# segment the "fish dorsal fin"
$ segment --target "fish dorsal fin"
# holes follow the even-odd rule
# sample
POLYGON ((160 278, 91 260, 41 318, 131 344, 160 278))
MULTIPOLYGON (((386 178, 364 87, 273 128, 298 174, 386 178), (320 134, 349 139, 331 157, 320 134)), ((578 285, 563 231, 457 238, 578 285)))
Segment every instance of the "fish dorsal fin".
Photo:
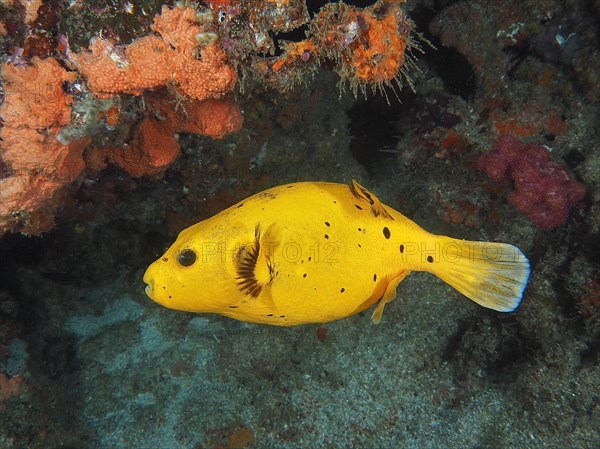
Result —
POLYGON ((268 249, 268 245, 261 245, 261 233, 260 226, 256 226, 254 239, 251 243, 243 245, 239 248, 236 257, 236 280, 238 287, 243 294, 251 298, 256 299, 261 293, 264 287, 272 281, 273 277, 273 269, 268 249))
POLYGON ((349 187, 352 194, 357 198, 368 202, 372 213, 376 217, 381 216, 385 218, 393 219, 393 218, 381 203, 376 196, 353 179, 352 183, 349 187))

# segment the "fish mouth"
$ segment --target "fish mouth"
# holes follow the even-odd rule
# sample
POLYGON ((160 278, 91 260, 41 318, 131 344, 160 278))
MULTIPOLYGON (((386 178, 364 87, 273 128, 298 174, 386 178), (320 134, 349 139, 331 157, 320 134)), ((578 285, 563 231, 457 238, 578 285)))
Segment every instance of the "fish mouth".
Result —
POLYGON ((144 275, 143 280, 146 284, 145 291, 146 294, 149 298, 154 300, 153 296, 152 295, 154 288, 154 282, 150 277, 148 274, 148 269, 144 275))
POLYGON ((143 280, 146 285, 146 287, 144 290, 149 299, 155 300, 152 296, 152 294, 154 291, 154 280, 153 280, 151 275, 150 274, 150 265, 144 274, 143 280))
POLYGON ((151 294, 153 289, 151 285, 149 284, 147 284, 145 288, 145 292, 147 296, 151 299, 152 299, 152 295, 151 294))

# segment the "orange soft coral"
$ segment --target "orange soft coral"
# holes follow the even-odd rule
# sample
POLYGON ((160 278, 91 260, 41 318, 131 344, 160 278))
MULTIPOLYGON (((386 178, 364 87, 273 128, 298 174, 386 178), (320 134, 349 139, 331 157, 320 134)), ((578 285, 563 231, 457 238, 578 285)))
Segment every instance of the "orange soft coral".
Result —
POLYGON ((158 35, 150 35, 136 40, 126 47, 116 47, 104 39, 97 38, 92 41, 89 50, 72 55, 72 59, 79 71, 86 77, 89 89, 102 98, 122 93, 140 95, 147 91, 169 85, 190 102, 185 102, 186 113, 176 113, 170 102, 155 95, 148 94, 147 99, 153 114, 145 118, 137 128, 129 145, 109 150, 96 149, 87 153, 88 164, 99 170, 109 161, 121 167, 133 176, 152 175, 162 175, 168 166, 178 157, 180 148, 175 133, 186 132, 219 138, 240 129, 243 119, 238 106, 231 102, 219 99, 234 88, 237 78, 232 67, 228 64, 226 55, 216 42, 198 45, 205 38, 216 37, 197 21, 196 11, 190 6, 171 8, 164 6, 160 15, 156 15, 152 29, 158 35))
POLYGON ((360 82, 385 83, 393 80, 396 76, 404 62, 407 37, 398 32, 398 14, 403 14, 398 10, 391 8, 387 15, 378 18, 372 10, 364 11, 364 31, 360 39, 355 41, 352 46, 352 56, 350 62, 350 67, 356 77, 360 82))
POLYGON ((161 175, 179 155, 180 147, 177 139, 168 125, 152 117, 146 117, 136 131, 133 141, 129 145, 119 148, 110 150, 107 155, 107 159, 124 169, 133 177, 139 177, 145 175, 161 175))
POLYGON ((7 231, 17 229, 28 234, 38 234, 53 228, 53 211, 61 205, 63 188, 79 176, 84 167, 81 153, 88 140, 66 143, 59 141, 58 134, 63 126, 69 124, 72 98, 63 92, 62 83, 75 80, 76 74, 65 70, 53 59, 42 60, 34 56, 29 66, 2 65, 2 74, 5 80, 5 102, 0 108, 0 115, 6 124, 0 131, 0 157, 5 168, 0 183, 0 235, 7 231))
POLYGON ((309 38, 299 42, 287 42, 285 45, 285 52, 279 57, 275 61, 270 68, 274 71, 272 72, 277 72, 286 66, 288 66, 299 60, 306 61, 314 55, 318 54, 318 49, 312 39, 309 38))
POLYGON ((12 171, 12 175, 0 180, 0 235, 8 231, 17 230, 26 234, 36 235, 51 230, 54 226, 54 213, 62 204, 66 186, 79 177, 84 167, 82 152, 90 139, 82 139, 63 146, 57 139, 56 130, 52 130, 48 135, 28 140, 31 135, 26 129, 18 130, 4 128, 2 134, 4 146, 13 148, 17 153, 30 154, 40 165, 26 164, 22 166, 2 155, 2 158, 12 171))
POLYGON ((371 6, 363 9, 340 3, 329 3, 320 10, 311 26, 315 41, 321 53, 335 62, 338 73, 344 78, 349 80, 353 86, 378 85, 388 85, 394 80, 399 83, 406 63, 410 61, 410 51, 415 45, 412 36, 414 25, 400 7, 400 1, 380 0, 371 6))
POLYGON ((102 149, 97 148, 87 152, 86 159, 88 167, 98 170, 103 169, 109 161, 128 172, 131 176, 138 177, 145 175, 162 176, 171 163, 175 161, 180 153, 180 147, 176 134, 181 132, 203 135, 218 139, 241 129, 243 117, 239 108, 233 101, 225 99, 192 100, 176 106, 176 102, 167 98, 163 95, 146 95, 146 102, 151 114, 143 120, 136 130, 130 144, 121 148, 102 149))
POLYGON ((220 98, 234 87, 237 78, 233 69, 227 62, 227 57, 216 42, 200 47, 195 37, 207 31, 196 20, 196 11, 191 7, 176 7, 172 9, 163 5, 162 13, 156 16, 152 29, 161 36, 151 35, 138 39, 123 49, 116 48, 110 43, 100 38, 94 39, 88 51, 72 55, 72 59, 80 71, 87 79, 89 89, 100 96, 122 93, 140 95, 143 91, 170 84, 175 86, 181 93, 193 99, 220 98))
POLYGON ((63 126, 70 123, 70 117, 72 98, 64 93, 62 83, 74 81, 77 76, 76 72, 66 72, 55 59, 48 59, 44 60, 34 57, 31 61, 31 65, 24 67, 5 64, 1 66, 2 74, 6 82, 5 90, 6 94, 5 102, 0 110, 0 114, 8 126, 26 126, 30 128, 42 128, 54 126, 63 126))
POLYGON ((154 114, 163 117, 168 127, 176 133, 182 132, 203 135, 218 139, 237 131, 242 127, 243 117, 237 104, 227 99, 220 100, 210 99, 202 101, 190 101, 177 108, 165 97, 154 96, 148 99, 154 114))

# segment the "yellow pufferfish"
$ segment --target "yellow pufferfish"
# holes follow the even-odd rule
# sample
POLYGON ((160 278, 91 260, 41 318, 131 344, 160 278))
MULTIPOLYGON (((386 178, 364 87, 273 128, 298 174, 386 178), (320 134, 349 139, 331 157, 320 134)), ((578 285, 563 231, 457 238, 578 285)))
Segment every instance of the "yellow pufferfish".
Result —
POLYGON ((385 305, 395 299, 397 285, 412 271, 425 271, 434 274, 472 300, 487 308, 505 312, 513 311, 519 304, 529 276, 529 261, 518 248, 510 244, 467 241, 429 233, 399 212, 381 203, 375 195, 354 181, 351 185, 321 182, 301 182, 278 186, 254 195, 205 220, 182 231, 175 242, 162 257, 150 265, 144 275, 147 296, 167 308, 185 311, 215 313, 243 321, 283 326, 330 322, 358 313, 377 303, 372 315, 374 323, 380 322, 385 305))

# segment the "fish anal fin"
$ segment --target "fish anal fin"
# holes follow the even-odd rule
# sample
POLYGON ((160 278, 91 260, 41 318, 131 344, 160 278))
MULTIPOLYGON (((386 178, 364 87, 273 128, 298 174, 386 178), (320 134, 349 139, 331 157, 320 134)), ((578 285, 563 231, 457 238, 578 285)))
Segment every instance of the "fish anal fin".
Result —
POLYGON ((379 324, 381 320, 385 306, 388 303, 394 300, 396 296, 396 291, 397 287, 402 280, 411 272, 409 271, 402 271, 395 277, 390 280, 387 286, 386 291, 373 311, 371 319, 374 324, 379 324))
POLYGON ((381 216, 393 220, 393 218, 386 209, 381 203, 377 196, 364 187, 360 185, 357 181, 353 179, 352 183, 349 187, 351 192, 355 197, 364 201, 368 202, 372 213, 376 217, 381 216))

